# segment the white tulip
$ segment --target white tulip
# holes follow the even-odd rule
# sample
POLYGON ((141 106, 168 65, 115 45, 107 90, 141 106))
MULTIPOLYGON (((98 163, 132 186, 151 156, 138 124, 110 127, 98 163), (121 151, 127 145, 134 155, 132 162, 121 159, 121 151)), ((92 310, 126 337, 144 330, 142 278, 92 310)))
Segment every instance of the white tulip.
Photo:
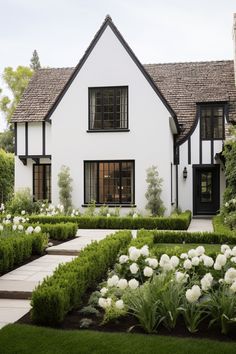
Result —
POLYGON ((105 287, 103 287, 102 289, 101 287, 100 293, 104 296, 108 291, 109 290, 105 287))
POLYGON ((139 268, 140 267, 136 264, 138 263, 132 263, 129 268, 130 268, 130 272, 133 274, 136 274, 138 272, 139 268))
POLYGON ((117 286, 118 280, 119 282, 119 277, 117 275, 113 275, 112 277, 107 280, 107 284, 109 288, 110 287, 117 286))
POLYGON ((196 250, 194 249, 190 249, 188 252, 188 256, 191 258, 197 257, 198 255, 196 250))
POLYGON ((225 253, 226 250, 230 250, 230 247, 229 246, 224 244, 224 245, 221 246, 221 253, 225 253))
POLYGON ((25 215, 26 214, 25 210, 22 210, 21 213, 21 215, 25 215))
POLYGON ((154 269, 157 268, 158 264, 158 260, 155 258, 146 258, 145 262, 151 267, 154 269))
POLYGON ((175 273, 176 282, 179 283, 185 283, 187 280, 189 276, 188 275, 188 274, 178 271, 175 273))
POLYGON ((208 274, 205 274, 203 278, 202 278, 200 282, 201 284, 202 289, 203 291, 207 291, 211 286, 213 281, 213 277, 212 277, 211 273, 206 273, 208 274))
POLYGON ((236 269, 232 268, 229 268, 226 272, 224 278, 224 279, 227 284, 232 284, 235 280, 236 282, 236 269))
POLYGON ((143 257, 148 257, 149 255, 149 250, 147 245, 144 245, 140 250, 141 255, 145 256, 143 257))
POLYGON ((203 260, 205 268, 206 267, 212 267, 213 266, 214 262, 213 258, 209 257, 210 256, 205 256, 203 260))
POLYGON ((131 279, 128 283, 129 287, 133 290, 135 290, 137 287, 138 289, 139 283, 136 279, 132 278, 134 279, 131 279))
POLYGON ((179 258, 176 256, 172 256, 170 259, 170 261, 173 267, 176 268, 179 264, 179 258))
POLYGON ((216 261, 214 261, 220 265, 220 266, 224 266, 226 264, 227 260, 226 256, 224 255, 226 254, 218 254, 216 258, 216 261))
POLYGON ((182 253, 180 256, 181 259, 188 259, 188 254, 186 253, 182 253))
POLYGON ((153 269, 150 267, 146 266, 143 271, 144 275, 144 276, 149 277, 151 277, 153 274, 153 269))
POLYGON ((221 270, 222 268, 222 267, 219 263, 215 262, 214 265, 214 269, 217 270, 221 270))
POLYGON ((234 292, 235 294, 236 292, 236 281, 234 281, 230 287, 230 290, 234 292))
POLYGON ((128 286, 128 283, 126 279, 120 279, 117 284, 117 287, 123 290, 128 286))
POLYGON ((191 261, 192 261, 192 265, 194 266, 198 266, 200 262, 200 261, 199 257, 193 257, 191 261))
POLYGON ((187 269, 191 269, 192 267, 192 262, 188 259, 186 259, 183 264, 183 266, 187 271, 187 269))
POLYGON ((205 248, 202 246, 198 246, 196 249, 197 255, 200 256, 204 254, 205 252, 205 248))
POLYGON ((124 308, 124 304, 123 300, 119 300, 115 302, 115 305, 117 309, 122 310, 124 308))

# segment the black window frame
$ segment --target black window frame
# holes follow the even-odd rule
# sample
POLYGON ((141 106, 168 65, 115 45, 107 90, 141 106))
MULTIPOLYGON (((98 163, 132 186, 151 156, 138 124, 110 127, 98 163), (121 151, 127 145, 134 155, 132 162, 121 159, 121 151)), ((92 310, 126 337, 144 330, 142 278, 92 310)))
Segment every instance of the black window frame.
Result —
MULTIPOLYGON (((99 166, 99 163, 123 163, 128 162, 132 163, 133 167, 133 173, 132 184, 133 188, 131 191, 132 199, 130 203, 124 202, 122 204, 122 198, 120 194, 119 202, 103 203, 99 203, 96 199, 95 204, 97 207, 105 205, 112 207, 118 207, 116 206, 126 207, 130 207, 135 206, 135 160, 129 159, 123 159, 121 160, 84 160, 84 204, 81 206, 85 206, 85 207, 89 205, 89 202, 86 201, 86 169, 85 167, 86 163, 97 163, 99 166)), ((98 173, 96 177, 97 181, 97 189, 96 193, 98 198, 98 180, 99 178, 98 173)))
POLYGON ((223 103, 205 103, 199 104, 200 108, 199 110, 200 120, 200 130, 199 135, 200 133, 200 139, 203 141, 211 141, 224 140, 225 138, 225 119, 227 119, 227 105, 224 101, 223 103), (214 135, 214 114, 213 112, 215 108, 221 108, 223 109, 222 122, 222 137, 215 138, 214 135), (211 124, 210 122, 211 128, 211 136, 208 138, 204 138, 202 135, 203 124, 202 111, 205 109, 210 109, 211 111, 211 117, 210 115, 211 124))
MULTIPOLYGON (((122 86, 109 86, 93 87, 89 87, 88 90, 88 128, 87 132, 129 132, 129 88, 126 84, 122 86), (125 128, 116 128, 114 127, 114 123, 116 119, 115 116, 115 112, 112 113, 114 114, 113 121, 113 128, 91 128, 91 119, 90 121, 91 116, 91 112, 90 97, 92 90, 105 90, 107 89, 112 89, 116 90, 121 89, 126 89, 127 91, 127 117, 126 121, 127 123, 125 128)), ((103 108, 104 106, 102 104, 102 115, 103 113, 103 108)), ((104 118, 102 118, 102 121, 104 121, 104 118)))
POLYGON ((48 200, 46 201, 51 202, 51 195, 52 191, 51 189, 52 185, 51 180, 52 175, 51 172, 52 172, 51 165, 50 163, 43 164, 38 163, 34 163, 33 166, 33 186, 33 200, 34 202, 39 201, 48 200), (43 195, 45 198, 41 199, 36 199, 35 196, 35 168, 39 166, 43 166, 43 195), (46 195, 47 194, 46 189, 46 177, 45 179, 46 173, 46 166, 50 166, 50 198, 46 198, 46 195))

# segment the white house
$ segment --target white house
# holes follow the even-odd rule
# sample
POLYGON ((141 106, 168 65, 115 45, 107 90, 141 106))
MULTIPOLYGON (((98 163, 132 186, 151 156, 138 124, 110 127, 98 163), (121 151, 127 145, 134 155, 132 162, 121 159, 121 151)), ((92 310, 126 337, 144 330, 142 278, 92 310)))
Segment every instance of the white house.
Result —
POLYGON ((146 169, 155 164, 163 181, 162 198, 168 215, 175 207, 192 210, 195 215, 212 214, 217 212, 225 185, 224 170, 221 153, 227 125, 236 120, 236 90, 234 78, 234 61, 226 61, 142 65, 117 29, 108 15, 76 68, 60 68, 40 69, 35 73, 16 110, 12 120, 15 125, 15 189, 30 188, 35 200, 46 199, 58 204, 59 193, 57 184, 58 174, 63 164, 68 166, 73 180, 73 203, 75 207, 85 208, 91 200, 95 200, 98 206, 103 205, 127 207, 134 205, 141 211, 145 211, 146 169))

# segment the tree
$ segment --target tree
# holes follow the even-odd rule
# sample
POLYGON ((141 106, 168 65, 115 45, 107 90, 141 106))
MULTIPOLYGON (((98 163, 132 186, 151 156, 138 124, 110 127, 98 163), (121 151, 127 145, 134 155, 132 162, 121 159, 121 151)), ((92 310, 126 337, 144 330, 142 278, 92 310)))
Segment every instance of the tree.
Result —
POLYGON ((32 56, 31 61, 30 68, 35 71, 41 68, 41 66, 38 54, 36 50, 34 50, 32 56))
POLYGON ((224 194, 224 201, 226 202, 230 200, 231 199, 236 198, 236 128, 232 127, 230 132, 231 134, 231 139, 230 139, 226 141, 224 146, 223 155, 225 159, 225 168, 226 188, 224 194))
POLYGON ((72 184, 72 179, 70 176, 70 171, 69 167, 65 166, 62 166, 61 170, 58 175, 59 196, 60 203, 64 206, 64 209, 66 213, 68 212, 71 207, 72 209, 72 198, 71 194, 72 190, 71 182, 72 184))
POLYGON ((152 216, 163 215, 165 210, 161 196, 162 188, 161 188, 163 180, 159 177, 159 174, 156 166, 151 166, 153 167, 148 168, 146 172, 147 172, 147 176, 146 181, 148 185, 147 191, 145 194, 145 196, 148 202, 146 206, 146 209, 151 211, 152 216))
POLYGON ((9 200, 12 195, 13 191, 14 177, 14 158, 13 154, 7 153, 3 150, 0 150, 0 204, 4 203, 8 200, 9 200))

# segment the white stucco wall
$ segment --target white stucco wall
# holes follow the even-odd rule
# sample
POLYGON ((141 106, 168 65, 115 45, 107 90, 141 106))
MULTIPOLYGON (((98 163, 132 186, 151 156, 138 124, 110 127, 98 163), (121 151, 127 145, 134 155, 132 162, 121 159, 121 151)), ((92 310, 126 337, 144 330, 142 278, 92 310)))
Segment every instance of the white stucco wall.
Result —
POLYGON ((20 155, 25 155, 25 123, 18 123, 17 126, 17 154, 20 155))
POLYGON ((162 198, 169 214, 171 207, 170 184, 170 158, 172 158, 173 144, 169 124, 169 113, 148 82, 125 50, 109 27, 105 31, 55 111, 52 116, 52 199, 54 203, 58 202, 57 176, 63 164, 69 166, 73 180, 73 202, 76 207, 83 205, 84 184, 83 160, 122 160, 131 159, 135 160, 135 202, 138 208, 144 211, 146 200, 144 195, 146 190, 146 169, 152 165, 157 165, 160 176, 164 179, 162 198), (127 85, 129 92, 129 124, 130 132, 104 133, 88 133, 88 87, 105 86, 123 86, 127 85))
POLYGON ((33 123, 28 123, 28 155, 42 155, 42 122, 35 122, 33 123))

